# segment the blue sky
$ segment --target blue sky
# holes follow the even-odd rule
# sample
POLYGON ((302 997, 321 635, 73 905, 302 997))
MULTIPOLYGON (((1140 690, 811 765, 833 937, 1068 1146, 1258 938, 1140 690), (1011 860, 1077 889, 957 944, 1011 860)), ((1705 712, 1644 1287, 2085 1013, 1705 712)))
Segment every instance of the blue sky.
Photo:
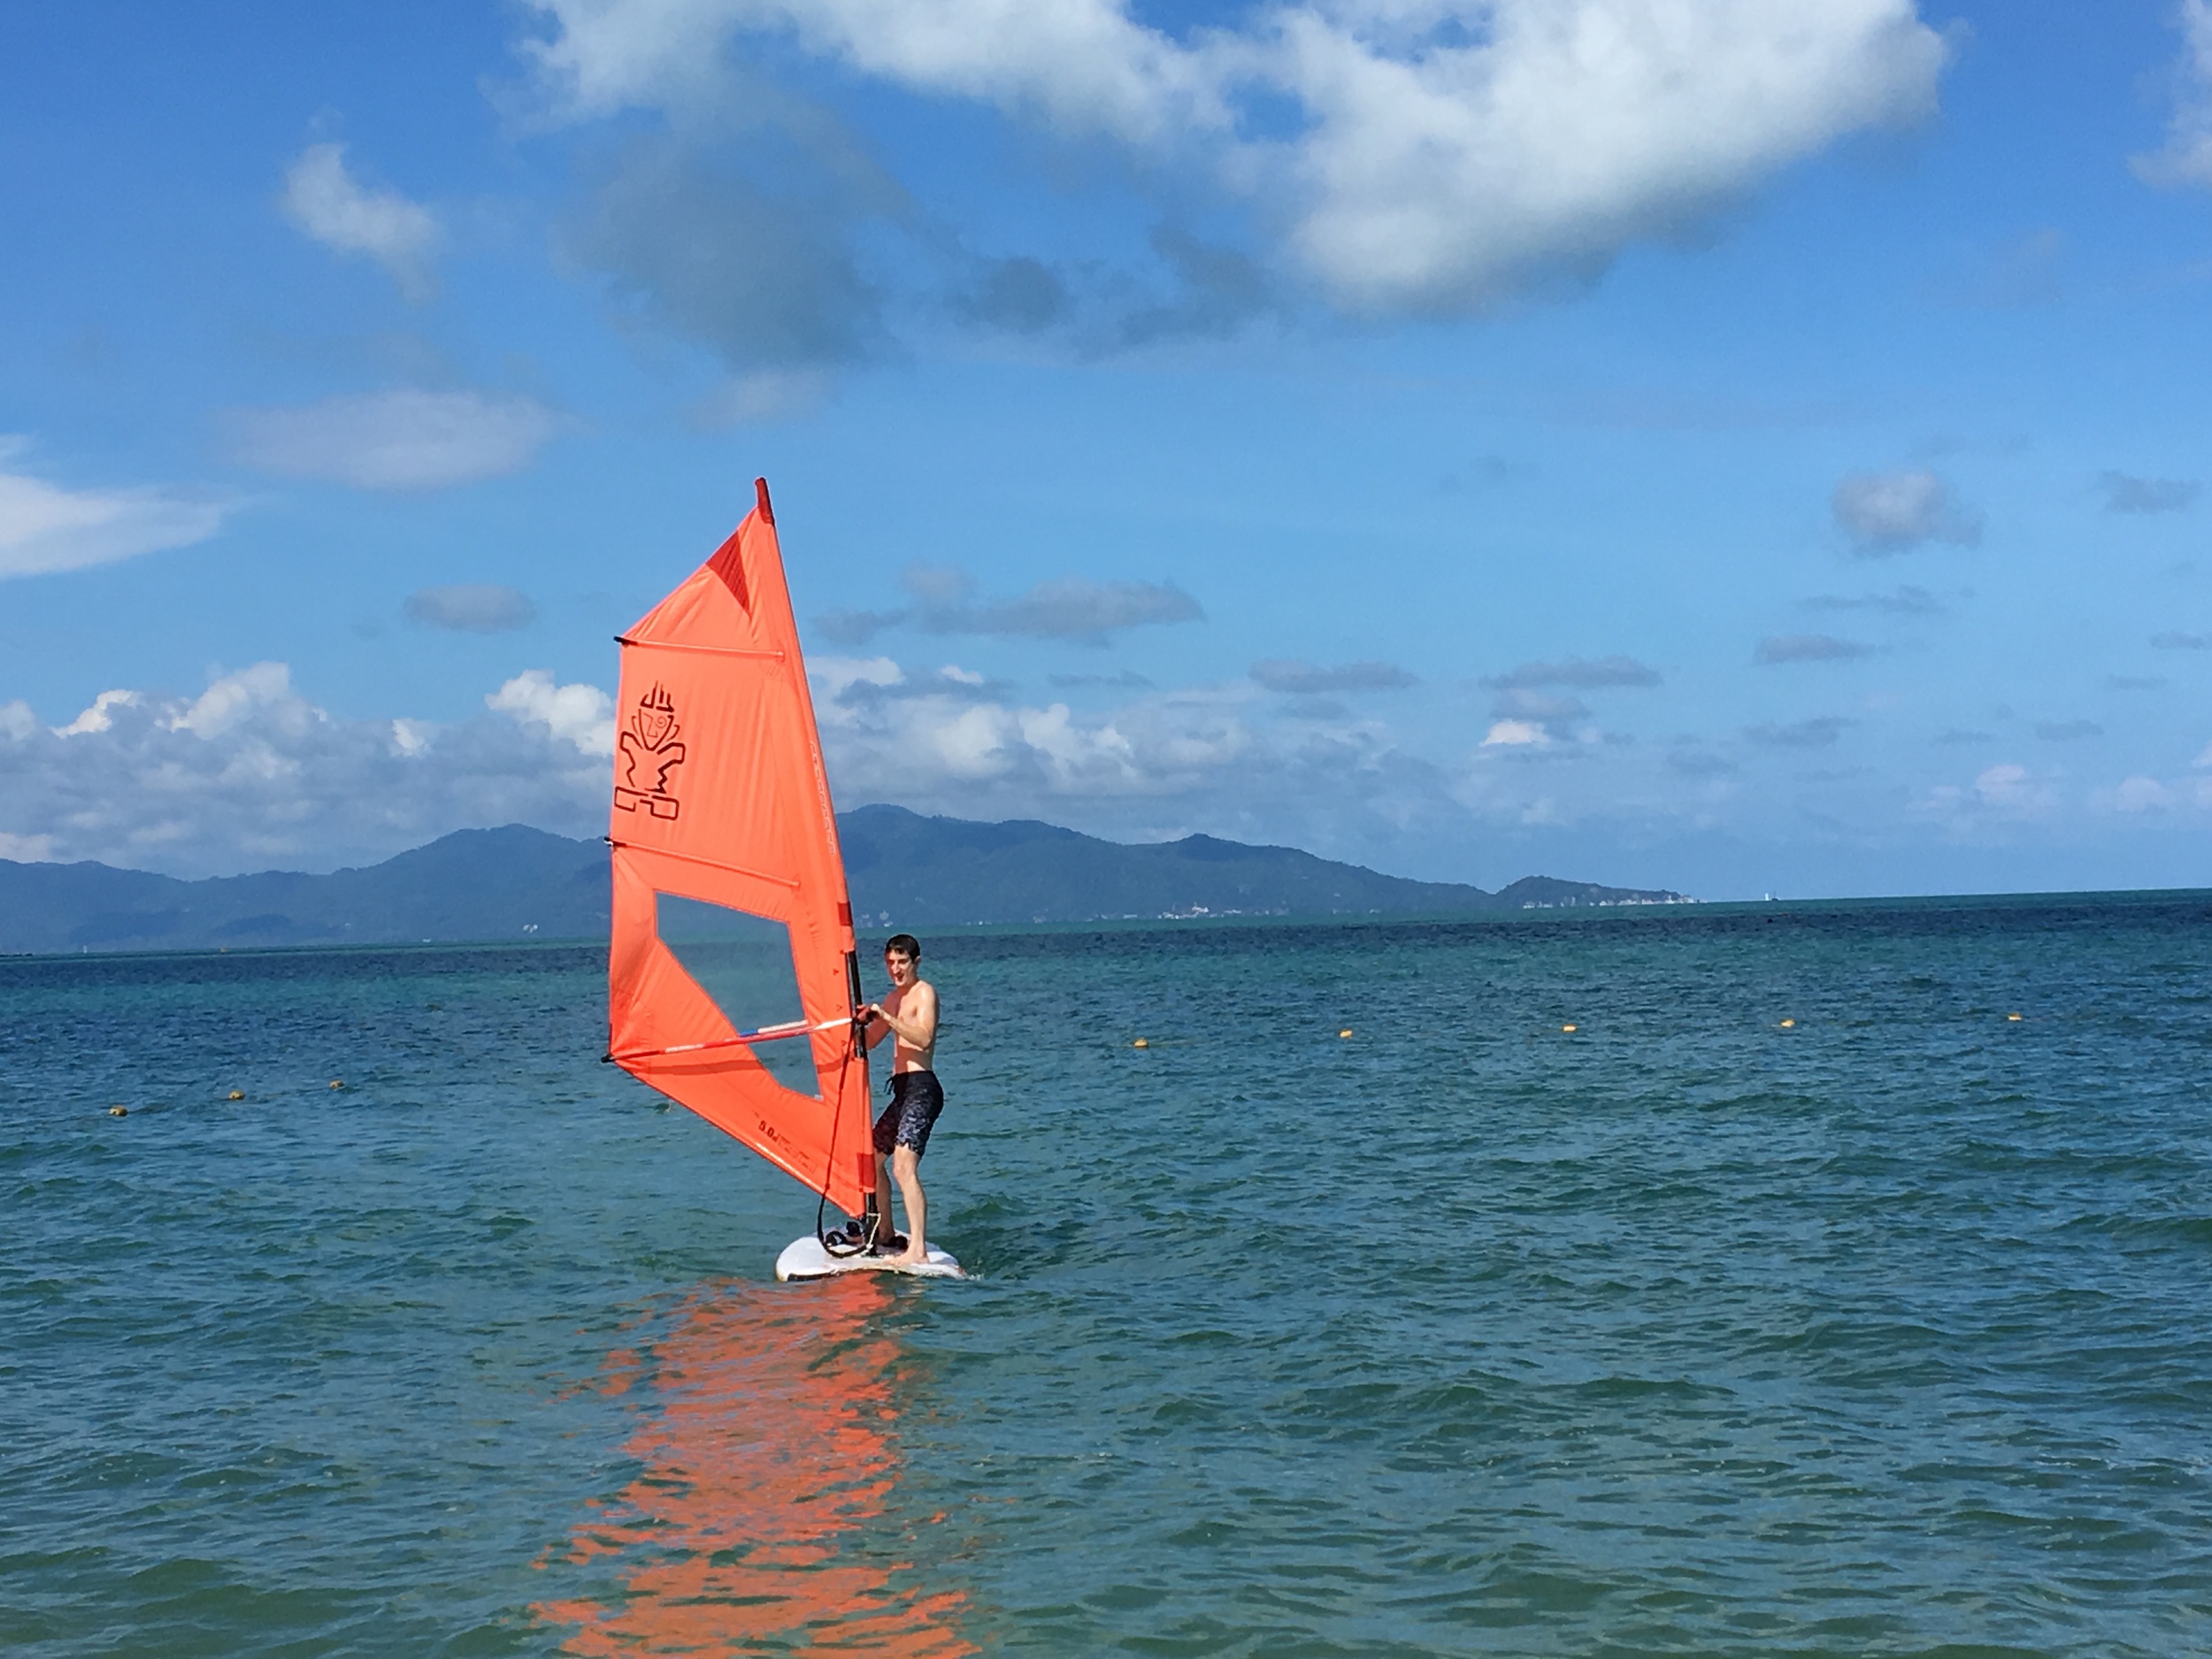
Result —
POLYGON ((0 29, 0 856, 104 861, 188 874, 359 862, 467 825, 521 820, 587 834, 603 820, 615 633, 700 561, 771 478, 841 803, 1050 820, 1127 840, 1204 831, 1492 887, 1532 872, 1735 896, 2206 884, 2212 773, 2207 303, 2212 301, 2212 10, 2203 0, 1916 7, 1903 0, 1365 0, 1178 8, 1088 0, 544 0, 537 4, 12 8, 0 29))

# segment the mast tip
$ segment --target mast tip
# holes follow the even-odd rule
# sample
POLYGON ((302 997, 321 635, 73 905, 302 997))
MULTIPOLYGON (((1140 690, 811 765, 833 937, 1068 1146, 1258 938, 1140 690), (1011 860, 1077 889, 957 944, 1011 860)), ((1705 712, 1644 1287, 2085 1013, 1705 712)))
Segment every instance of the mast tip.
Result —
POLYGON ((757 477, 756 483, 757 511, 764 521, 772 526, 775 521, 767 483, 764 477, 757 477))

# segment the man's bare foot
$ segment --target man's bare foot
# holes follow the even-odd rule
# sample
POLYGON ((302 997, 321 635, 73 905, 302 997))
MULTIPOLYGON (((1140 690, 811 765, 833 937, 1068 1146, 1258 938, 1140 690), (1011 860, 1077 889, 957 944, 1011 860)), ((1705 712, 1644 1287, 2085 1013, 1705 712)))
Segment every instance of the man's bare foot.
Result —
POLYGON ((919 1251, 910 1248, 906 1253, 890 1259, 890 1265, 904 1268, 913 1268, 927 1264, 928 1257, 926 1250, 919 1251))

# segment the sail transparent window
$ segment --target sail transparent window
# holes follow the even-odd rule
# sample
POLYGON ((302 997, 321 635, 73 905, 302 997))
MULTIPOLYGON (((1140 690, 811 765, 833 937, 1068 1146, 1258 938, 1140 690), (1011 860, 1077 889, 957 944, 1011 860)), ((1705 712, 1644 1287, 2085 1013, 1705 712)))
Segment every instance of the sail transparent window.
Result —
MULTIPOLYGON (((712 998, 735 1030, 741 1033, 804 1021, 788 928, 778 921, 710 903, 663 893, 656 895, 657 933, 690 976, 712 998)), ((754 1043, 751 1050, 780 1083, 801 1094, 819 1097, 810 1040, 803 1034, 754 1043)))

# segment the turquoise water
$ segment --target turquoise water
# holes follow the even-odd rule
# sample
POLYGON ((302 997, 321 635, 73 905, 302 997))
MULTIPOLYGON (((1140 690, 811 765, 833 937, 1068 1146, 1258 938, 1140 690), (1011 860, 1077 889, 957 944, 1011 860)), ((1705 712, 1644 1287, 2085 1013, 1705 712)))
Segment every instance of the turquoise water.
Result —
POLYGON ((949 1013, 940 1067, 951 1101, 927 1162, 936 1234, 976 1271, 972 1284, 772 1284, 773 1254, 813 1220, 811 1199, 731 1142, 603 1065, 599 956, 564 947, 0 962, 0 1647, 21 1655, 656 1653, 2162 1655, 2212 1652, 2212 902, 2186 899, 1654 914, 1611 920, 964 936, 927 941, 949 1013))

